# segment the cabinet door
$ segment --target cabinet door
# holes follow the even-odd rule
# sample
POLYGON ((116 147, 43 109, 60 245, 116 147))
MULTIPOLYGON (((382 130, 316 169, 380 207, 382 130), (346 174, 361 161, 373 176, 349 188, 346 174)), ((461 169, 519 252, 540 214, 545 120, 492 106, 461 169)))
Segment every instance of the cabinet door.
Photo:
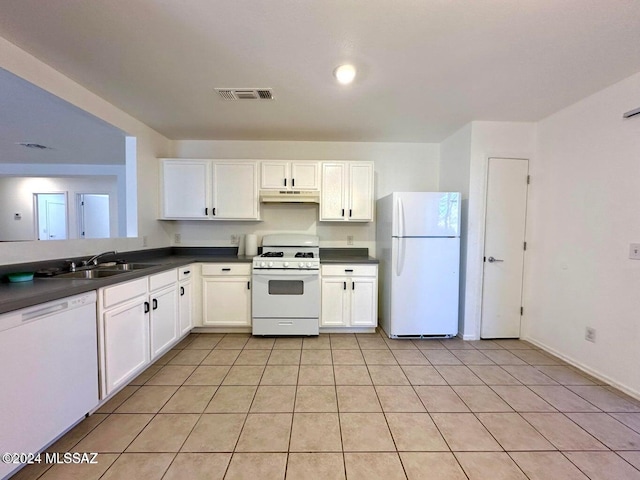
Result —
POLYGON ((145 299, 141 298, 109 311, 103 313, 104 359, 105 390, 103 398, 130 379, 134 373, 150 361, 149 350, 149 328, 148 315, 145 311, 145 299))
POLYGON ((248 219, 255 220, 259 219, 258 211, 257 162, 213 162, 213 204, 212 219, 248 219))
POLYGON ((373 166, 368 163, 351 163, 349 166, 349 206, 348 219, 351 221, 373 221, 373 166))
POLYGON ((162 218, 178 218, 203 219, 207 218, 208 197, 209 161, 195 161, 163 160, 161 164, 162 174, 162 218))
POLYGON ((267 189, 282 190, 287 189, 291 186, 289 180, 290 175, 288 162, 280 161, 261 161, 261 189, 267 189))
POLYGON ((351 281, 349 288, 351 288, 351 305, 350 326, 377 326, 377 280, 373 277, 353 277, 351 281))
POLYGON ((321 317, 321 326, 347 326, 348 310, 349 309, 347 292, 347 277, 328 277, 322 279, 321 286, 321 296, 322 300, 321 317))
POLYGON ((342 163, 322 163, 322 181, 320 211, 320 221, 341 221, 345 219, 345 205, 346 175, 347 173, 346 164, 342 163))
POLYGON ((179 327, 178 336, 181 336, 189 332, 193 326, 192 299, 192 282, 181 282, 179 285, 179 327))
POLYGON ((160 355, 169 345, 177 339, 177 321, 178 317, 177 312, 177 298, 175 285, 174 285, 150 296, 151 303, 150 322, 151 354, 151 358, 153 359, 160 355))
POLYGON ((250 293, 250 277, 202 277, 203 301, 203 326, 251 326, 250 293))
POLYGON ((319 190, 319 165, 315 162, 291 162, 291 188, 298 190, 319 190))

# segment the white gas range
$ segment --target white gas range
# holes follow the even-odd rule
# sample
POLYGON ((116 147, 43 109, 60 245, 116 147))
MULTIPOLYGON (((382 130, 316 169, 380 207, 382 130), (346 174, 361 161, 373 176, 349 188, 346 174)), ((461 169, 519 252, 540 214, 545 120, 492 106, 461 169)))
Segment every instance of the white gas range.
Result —
POLYGON ((320 267, 319 250, 319 238, 313 235, 291 234, 278 234, 263 236, 263 253, 253 258, 252 321, 253 335, 319 335, 320 291, 319 271, 320 267))

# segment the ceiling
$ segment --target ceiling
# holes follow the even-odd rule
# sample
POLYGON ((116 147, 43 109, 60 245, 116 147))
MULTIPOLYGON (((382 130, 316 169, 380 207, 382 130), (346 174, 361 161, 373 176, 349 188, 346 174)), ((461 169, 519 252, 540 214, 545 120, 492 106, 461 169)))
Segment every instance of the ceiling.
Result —
POLYGON ((0 35, 172 139, 285 140, 439 142, 471 120, 536 121, 640 70, 640 1, 632 0, 110 0, 3 0, 0 6, 0 35), (224 101, 214 92, 214 88, 273 88, 275 100, 224 101), (331 76, 334 68, 345 61, 355 64, 359 72, 353 85, 340 87, 331 76))
POLYGON ((125 133, 100 119, 0 68, 0 163, 53 165, 58 164, 82 164, 123 165, 125 161, 125 133), (26 148, 18 143, 30 143, 46 146, 46 149, 26 148))

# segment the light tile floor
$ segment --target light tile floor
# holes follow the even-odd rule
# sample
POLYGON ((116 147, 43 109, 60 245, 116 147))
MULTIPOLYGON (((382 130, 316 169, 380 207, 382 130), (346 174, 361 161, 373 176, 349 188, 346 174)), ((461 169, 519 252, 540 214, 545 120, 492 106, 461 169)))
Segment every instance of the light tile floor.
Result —
POLYGON ((35 465, 21 470, 14 479, 261 479, 436 479, 441 480, 558 479, 640 479, 640 403, 525 342, 515 340, 466 342, 459 340, 390 340, 379 334, 334 334, 311 338, 258 338, 247 335, 192 334, 140 375, 105 405, 50 447, 48 451, 99 452, 97 465, 35 465))

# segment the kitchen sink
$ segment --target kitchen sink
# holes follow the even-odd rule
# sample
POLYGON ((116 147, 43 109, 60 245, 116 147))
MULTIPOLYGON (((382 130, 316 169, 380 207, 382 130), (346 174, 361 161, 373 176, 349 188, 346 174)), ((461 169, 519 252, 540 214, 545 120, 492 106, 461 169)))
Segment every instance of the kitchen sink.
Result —
POLYGON ((120 264, 105 266, 100 266, 98 267, 100 271, 130 271, 143 269, 158 266, 153 264, 131 263, 123 263, 125 264, 120 264))
POLYGON ((91 269, 93 270, 85 270, 72 272, 56 275, 51 278, 76 279, 95 279, 108 277, 120 274, 125 272, 121 270, 91 269))

